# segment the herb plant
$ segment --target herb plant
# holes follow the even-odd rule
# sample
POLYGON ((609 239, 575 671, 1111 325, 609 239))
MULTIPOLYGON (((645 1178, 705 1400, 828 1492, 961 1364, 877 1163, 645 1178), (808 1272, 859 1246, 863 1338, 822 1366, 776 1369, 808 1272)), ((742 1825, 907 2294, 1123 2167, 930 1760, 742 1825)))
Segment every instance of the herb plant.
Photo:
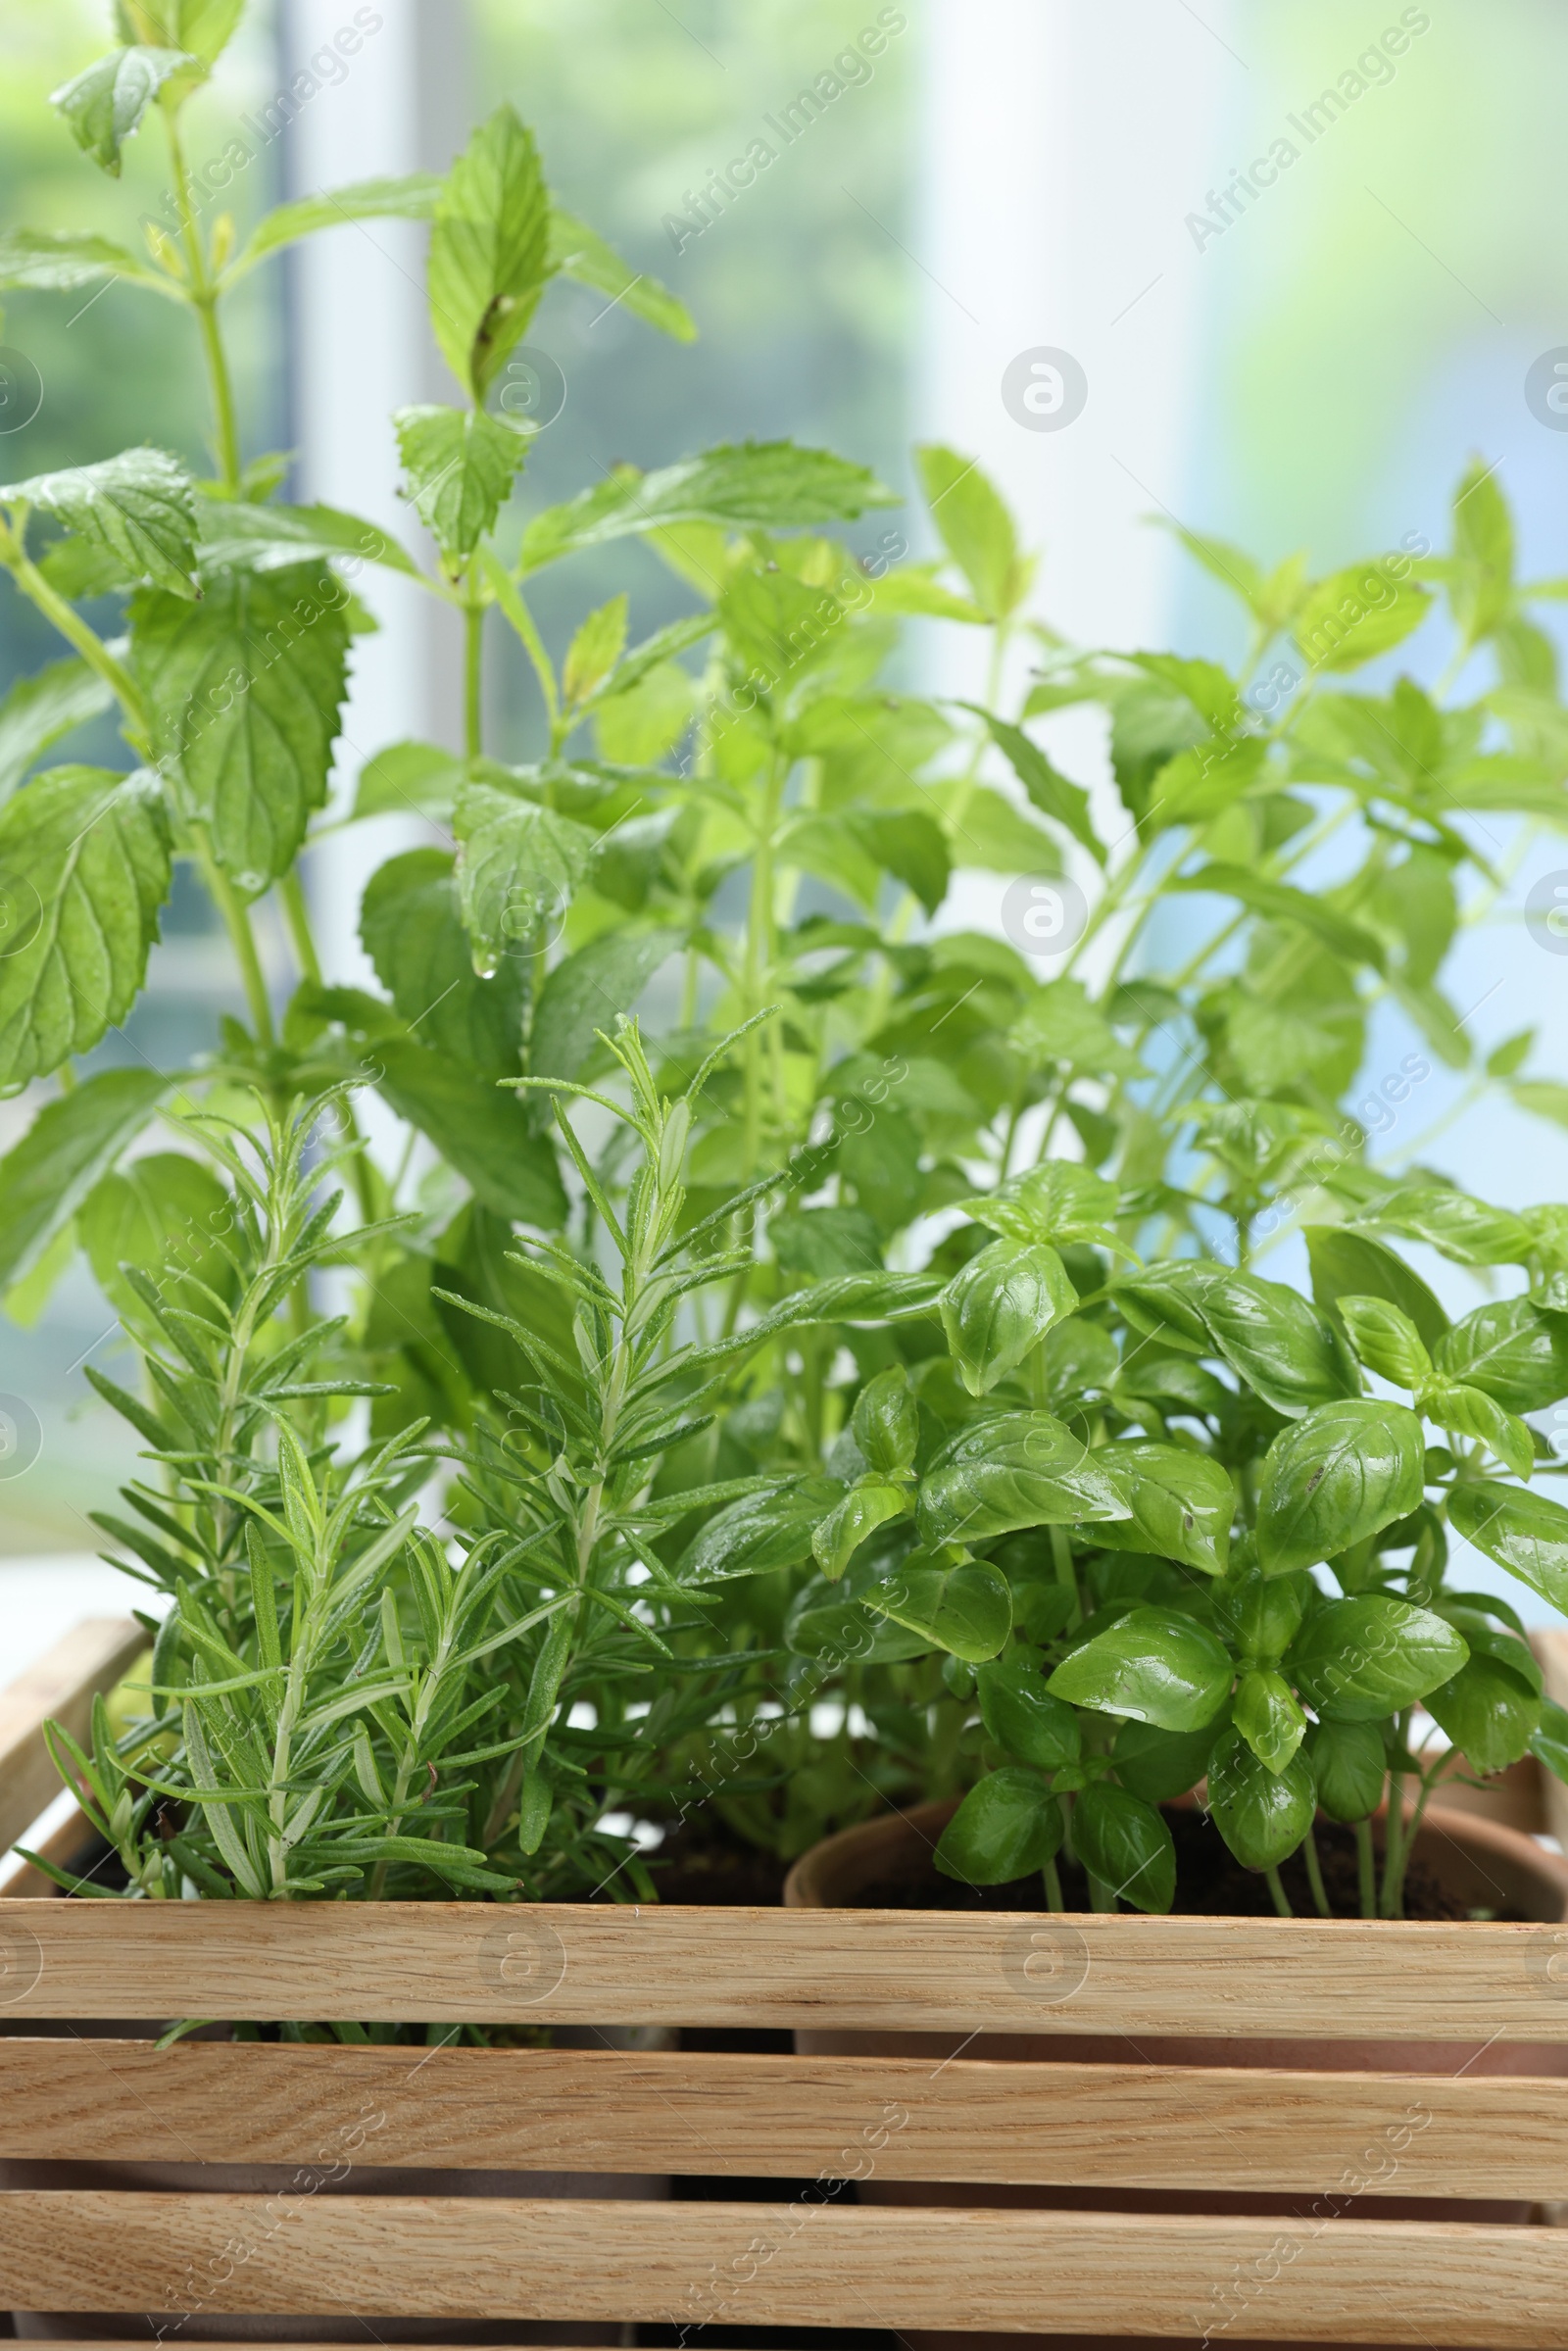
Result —
POLYGON ((530 133, 503 106, 445 173, 282 205, 249 231, 201 218, 180 149, 180 110, 215 69, 240 5, 122 6, 119 47, 57 95, 66 123, 104 170, 155 116, 169 144, 175 229, 150 228, 147 259, 98 234, 7 231, 0 280, 72 289, 113 275, 189 310, 213 388, 214 474, 145 449, 0 488, 0 561, 73 650, 1 707, 0 885, 18 943, 0 964, 0 1084, 62 1079, 0 1170, 0 1273, 38 1288, 79 1246, 122 1311, 142 1390, 91 1375, 144 1437, 154 1465, 105 1530, 164 1593, 145 1719, 59 1751, 137 1894, 655 1893, 625 1820, 664 1822, 710 1802, 734 1833, 784 1856, 881 1803, 961 1793, 940 1859, 974 1883, 1083 1864, 1096 1901, 1169 1905, 1174 1852, 1158 1804, 1200 1787, 1237 1859, 1273 1874, 1325 1815, 1357 1824, 1365 1908, 1398 1911, 1412 1825, 1446 1771, 1568 1760, 1568 1733, 1506 1605, 1448 1579, 1457 1535, 1558 1605, 1568 1597, 1568 1513, 1530 1482, 1556 1463, 1525 1417, 1568 1394, 1568 1226, 1555 1206, 1514 1214, 1469 1199, 1401 1145, 1395 1168, 1368 1148, 1439 1061, 1553 1117, 1568 1101, 1512 1038, 1482 1066, 1442 980, 1452 937, 1507 885, 1493 822, 1563 824, 1568 723, 1533 603, 1563 583, 1517 584, 1501 493, 1479 466, 1460 483, 1449 554, 1413 548, 1322 577, 1183 534, 1247 609, 1244 661, 1077 651, 1025 614, 1035 567, 998 492, 960 452, 916 453, 938 555, 915 563, 896 532, 859 558, 839 534, 893 499, 862 467, 822 452, 749 443, 601 482, 517 523, 530 434, 491 403, 548 286, 564 275, 684 339, 685 311, 550 199, 530 133), (243 452, 221 337, 228 289, 298 236, 378 213, 429 220, 431 326, 463 397, 395 419, 428 562, 336 508, 284 502, 285 460, 243 452), (416 578, 466 622, 465 742, 386 745, 328 810, 329 779, 366 563, 416 578), (247 1007, 191 1070, 77 1066, 135 1002, 176 859, 198 876, 226 930, 247 1007), (432 834, 372 876, 360 920, 381 994, 326 983, 301 866, 324 824, 414 808, 432 834), (533 620, 527 584, 546 564, 636 536, 687 586, 693 611, 629 647, 629 594, 586 613, 558 663, 533 620), (984 708, 909 692, 906 617, 980 632, 992 656, 984 708), (540 758, 504 762, 484 740, 483 663, 512 636, 535 679, 540 758), (1446 688, 1348 692, 1345 679, 1436 619, 1439 585, 1455 637, 1446 688), (1452 1321, 1397 1245, 1415 1242, 1517 1286, 1452 1321), (1072 709, 1100 713, 1114 792, 1065 775, 1036 723, 1072 709), (134 768, 32 767, 74 724, 114 706, 134 768), (1371 1021, 1386 999, 1414 1023, 1421 1050, 1357 1099, 1371 1021), (996 877, 996 932, 940 928, 955 869, 996 877), (275 896, 297 968, 274 1003, 252 923, 275 896), (409 1146, 382 1164, 355 1107, 373 1088, 409 1146), (1257 1268, 1304 1230, 1312 1297, 1257 1268), (124 637, 100 636, 78 607, 122 594, 124 637), (1419 1705, 1454 1739, 1441 1756, 1413 1746, 1419 1705))

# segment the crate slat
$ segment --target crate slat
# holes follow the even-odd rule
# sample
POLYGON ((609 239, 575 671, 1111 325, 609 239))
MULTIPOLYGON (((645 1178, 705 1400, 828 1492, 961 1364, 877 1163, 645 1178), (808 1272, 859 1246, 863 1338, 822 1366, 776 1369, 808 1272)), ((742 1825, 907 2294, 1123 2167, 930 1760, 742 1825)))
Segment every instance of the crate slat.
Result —
POLYGON ((0 2008, 12 2018, 195 2016, 281 2021, 343 2017, 371 2021, 691 2025, 1365 2039, 1568 2041, 1568 1928, 1553 1925, 1369 1923, 1090 1915, 915 1913, 588 1905, 0 1902, 0 2008))
POLYGON ((1552 2201, 1563 2190, 1568 2140, 1568 2080, 1081 2065, 707 2053, 633 2055, 611 2051, 377 2050, 189 2043, 159 2053, 149 2042, 0 2039, 0 2157, 87 2161, 253 2163, 750 2176, 836 2176, 976 2183, 1038 2183, 1310 2194, 1364 2180, 1363 2193, 1552 2201))
POLYGON ((60 1792, 62 1787, 43 1740, 42 1724, 55 1717, 79 1740, 85 1741, 94 1691, 109 1691, 148 1644, 149 1637, 132 1619, 87 1619, 78 1624, 0 1693, 0 1855, 10 1848, 60 1792))
POLYGON ((0 2297, 15 2307, 211 2312, 449 2318, 1021 2329, 1198 2333, 1230 2314, 1230 2329, 1250 2339, 1336 2342, 1373 2337, 1394 2345, 1488 2345, 1491 2351, 1560 2351, 1568 2273, 1568 2235, 1545 2229, 1328 2221, 1210 2220, 957 2209, 444 2199, 169 2196, 18 2191, 6 2198, 0 2241, 0 2297))

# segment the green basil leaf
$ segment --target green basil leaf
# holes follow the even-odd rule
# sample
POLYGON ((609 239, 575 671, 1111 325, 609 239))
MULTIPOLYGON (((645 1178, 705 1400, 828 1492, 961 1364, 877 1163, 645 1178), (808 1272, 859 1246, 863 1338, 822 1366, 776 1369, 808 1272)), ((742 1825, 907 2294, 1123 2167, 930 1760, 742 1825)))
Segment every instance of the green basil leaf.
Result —
POLYGON ((812 1533, 843 1493, 838 1481, 822 1477, 795 1478, 765 1493, 749 1494, 719 1510, 708 1521, 683 1554, 676 1572, 681 1582, 705 1583, 769 1573, 798 1566, 810 1557, 812 1533))
POLYGON ((1358 1383, 1353 1366, 1337 1333, 1293 1289, 1252 1276, 1213 1270, 1201 1287, 1199 1302, 1213 1342, 1230 1366, 1273 1407, 1291 1418, 1299 1418, 1317 1404, 1356 1395, 1358 1383))
POLYGON ((414 850, 381 865, 366 888, 361 910, 360 939, 402 1018, 422 1044, 490 1078, 516 1076, 520 1071, 524 992, 522 959, 517 955, 503 957, 492 979, 476 976, 449 853, 435 849, 414 850))
POLYGON ((56 662, 30 676, 19 678, 0 702, 0 805, 9 799, 37 758, 63 735, 111 707, 114 698, 110 689, 83 661, 73 659, 56 662))
POLYGON ((989 1416, 962 1427, 938 1455, 920 1485, 918 1511, 921 1536, 928 1543, 961 1539, 971 1543, 1024 1527, 1127 1519, 1129 1505, 1097 1461, 1052 1414, 1019 1412, 989 1416))
POLYGON ((1060 1802, 1031 1771, 1004 1767, 988 1775, 969 1790, 940 1837, 934 1856, 936 1869, 948 1877, 975 1886, 1007 1884, 1040 1871, 1060 1847, 1063 1832, 1060 1802))
POLYGON ((1112 1761, 1121 1784, 1146 1801, 1158 1804, 1190 1791, 1204 1777, 1214 1735, 1210 1725, 1195 1733, 1170 1733, 1152 1725, 1129 1719, 1120 1726, 1112 1750, 1112 1761))
POLYGON ((1361 1397, 1320 1405, 1278 1435, 1264 1459, 1256 1529, 1257 1560, 1266 1575, 1286 1574, 1328 1560, 1418 1508, 1423 1494, 1424 1446, 1421 1420, 1404 1406, 1361 1397))
POLYGON ((988 1562, 972 1561, 950 1567, 930 1563, 931 1553, 917 1550, 864 1594, 866 1607, 926 1638, 930 1644, 974 1665, 995 1657, 1007 1640, 1012 1623, 1010 1593, 1005 1578, 988 1562))
POLYGON ((1540 1410, 1568 1394, 1568 1320, 1540 1312, 1525 1297, 1487 1301, 1457 1322, 1439 1342, 1433 1361, 1440 1377, 1477 1389, 1515 1415, 1540 1410))
POLYGON ((181 1081, 137 1066, 98 1071, 80 1080, 74 1089, 43 1104, 19 1142, 0 1160, 0 1291, 23 1278, 41 1257, 120 1153, 145 1126, 161 1101, 181 1081))
POLYGON ((1314 1298, 1319 1307, 1332 1318, 1338 1299, 1346 1295, 1382 1298, 1406 1314, 1428 1350, 1435 1348, 1447 1327, 1447 1316, 1430 1288, 1391 1249, 1371 1236, 1337 1226, 1304 1226, 1314 1298))
POLYGON ((1534 1443, 1527 1425, 1479 1388, 1437 1381, 1426 1389, 1418 1399, 1421 1410, 1449 1434, 1479 1439, 1504 1466, 1520 1479, 1528 1479, 1536 1461, 1534 1443))
POLYGON ((1052 1770, 1077 1762, 1082 1749, 1078 1720, 1072 1708, 1049 1692, 1035 1661, 1017 1653, 995 1662, 982 1664, 976 1668, 975 1680, 982 1720, 989 1735, 1009 1755, 1024 1763, 1052 1770))
POLYGON ((1468 1646, 1454 1630, 1430 1611, 1382 1594, 1363 1594, 1328 1603, 1305 1626, 1287 1661, 1298 1692, 1318 1715, 1348 1722, 1381 1720, 1413 1704, 1453 1675, 1468 1660, 1468 1646))
POLYGON ((189 473, 179 461, 162 450, 136 447, 98 464, 65 469, 0 487, 0 504, 48 514, 87 545, 104 553, 123 582, 146 581, 187 603, 196 596, 195 495, 189 473))
POLYGON ((1229 1472, 1209 1456, 1154 1441, 1123 1440, 1099 1449, 1094 1457, 1124 1494, 1132 1517, 1117 1525, 1115 1541, 1120 1549, 1153 1554, 1190 1565, 1215 1577, 1224 1574, 1237 1496, 1229 1472))
POLYGON ((551 269, 606 297, 607 301, 683 343, 695 340, 697 328, 687 310, 660 281, 645 272, 634 271, 595 231, 575 216, 555 206, 551 211, 549 254, 551 269))
POLYGON ((1424 1704, 1474 1771, 1485 1776, 1505 1769, 1527 1753, 1541 1719, 1542 1698, 1523 1690, 1516 1676, 1488 1656, 1472 1653, 1468 1663, 1451 1679, 1428 1693, 1424 1704))
POLYGON ((1314 1590, 1310 1577, 1298 1572, 1271 1576, 1253 1568, 1233 1572, 1212 1588, 1211 1600, 1216 1628, 1231 1641, 1241 1660, 1250 1663, 1274 1664, 1286 1653, 1299 1629, 1314 1590))
POLYGON ((14 916, 13 943, 0 958, 0 1088, 11 1090, 92 1048, 111 1026, 123 1020, 139 992, 172 874, 168 820, 155 778, 144 769, 125 775, 95 768, 66 765, 37 776, 0 810, 0 906, 14 916))
POLYGON ((527 436, 482 410, 420 405, 399 409, 392 414, 412 505, 446 559, 465 559, 492 529, 527 453, 527 436))
POLYGON ((1456 1485, 1448 1498, 1448 1517, 1459 1534, 1555 1607, 1568 1612, 1568 1509, 1543 1494, 1493 1481, 1479 1480, 1456 1485))
POLYGON ((1568 1711, 1555 1701, 1544 1698, 1541 1702, 1537 1727, 1529 1741, 1530 1750, 1544 1766, 1561 1781, 1568 1782, 1568 1711))
POLYGON ((208 581, 202 603, 193 607, 155 589, 141 590, 130 604, 132 662, 153 707, 156 751, 180 773, 185 811, 208 827, 216 860, 244 897, 256 898, 289 868, 302 844, 311 811, 323 806, 347 681, 348 619, 342 584, 308 565, 256 574, 228 573, 208 581))
POLYGON ((1315 1780, 1304 1758, 1296 1755, 1279 1773, 1262 1763, 1235 1729, 1224 1731, 1211 1755, 1207 1783, 1210 1812, 1228 1848, 1244 1867, 1259 1871, 1277 1866, 1297 1850, 1311 1827, 1316 1801, 1315 1780))
POLYGON ((884 1561, 853 1561, 841 1582, 833 1583, 818 1575, 808 1582, 792 1603, 785 1620, 784 1639, 791 1652, 838 1672, 848 1665, 901 1662, 929 1654, 932 1643, 926 1634, 872 1614, 863 1603, 886 1571, 884 1561))
POLYGON ((912 1468, 919 1440, 918 1407, 902 1364, 876 1374, 859 1393, 852 1416, 853 1436, 869 1467, 886 1475, 903 1475, 912 1468))
POLYGON ((1078 1296, 1055 1249, 1045 1244, 1000 1240, 989 1245, 963 1266, 942 1295, 941 1314, 950 1348, 971 1396, 982 1396, 1018 1367, 1054 1321, 1077 1310, 1078 1296))
POLYGON ((452 168, 433 209, 427 270, 430 317, 434 336, 455 376, 478 404, 530 321, 549 276, 550 203, 534 139, 510 104, 504 104, 474 132, 452 168))
POLYGON ((1227 1651, 1193 1619, 1171 1609, 1136 1608, 1069 1654, 1055 1670, 1047 1685, 1052 1693, 1073 1704, 1148 1722, 1167 1731, 1192 1732, 1213 1722, 1230 1696, 1234 1669, 1227 1651))
POLYGON ((1174 1844, 1169 1828, 1158 1810, 1129 1790, 1102 1781, 1083 1791, 1073 1809, 1074 1847, 1085 1868, 1116 1896, 1144 1912, 1164 1913, 1170 1910, 1175 1894, 1176 1867, 1174 1844))
POLYGON ((1424 1389, 1432 1378, 1432 1360, 1415 1325, 1399 1307, 1383 1298, 1345 1294, 1337 1301, 1339 1318, 1359 1360, 1376 1374, 1413 1393, 1424 1389))
POLYGON ((548 976, 536 1007, 531 1039, 530 1066, 535 1074, 574 1078, 594 1047, 597 1030, 612 1035, 617 1014, 630 1012, 659 969, 684 943, 681 932, 664 928, 637 930, 617 927, 602 934, 564 958, 548 976))
POLYGON ((194 68, 198 78, 205 78, 205 62, 177 48, 137 45, 117 49, 102 57, 51 94, 51 102, 65 118, 78 146, 112 176, 121 175, 122 142, 134 134, 163 84, 175 74, 194 68))
POLYGON ((1380 1227, 1431 1245, 1453 1261, 1471 1265, 1526 1262, 1537 1246, 1529 1225, 1510 1211, 1497 1209, 1453 1189, 1412 1179, 1393 1186, 1356 1204, 1353 1221, 1359 1226, 1380 1227))
POLYGON ((694 523, 757 525, 770 529, 854 519, 865 510, 899 503, 897 494, 884 487, 868 469, 832 455, 783 442, 719 447, 644 476, 629 466, 618 467, 594 489, 534 518, 522 537, 522 568, 525 574, 579 549, 621 537, 694 523))
POLYGON ((810 1548, 822 1573, 830 1582, 841 1578, 853 1554, 878 1528, 909 1511, 912 1499, 905 1489, 885 1481, 869 1480, 851 1489, 814 1530, 810 1548))
POLYGON ((1280 1673, 1256 1668, 1242 1675, 1236 1688, 1232 1716, 1233 1728, 1266 1769, 1277 1776, 1287 1769, 1301 1743, 1307 1728, 1306 1716, 1280 1673))
POLYGON ((1383 1800, 1387 1768, 1387 1756, 1381 1727, 1374 1723, 1328 1720, 1311 1726, 1305 1751, 1315 1781, 1318 1804, 1329 1818, 1348 1824, 1371 1817, 1383 1800))

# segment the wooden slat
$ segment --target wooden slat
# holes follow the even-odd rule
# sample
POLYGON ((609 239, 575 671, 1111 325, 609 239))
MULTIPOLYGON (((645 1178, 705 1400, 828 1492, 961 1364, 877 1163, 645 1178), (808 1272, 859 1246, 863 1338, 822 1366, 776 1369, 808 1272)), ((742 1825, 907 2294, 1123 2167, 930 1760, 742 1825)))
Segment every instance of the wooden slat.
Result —
POLYGON ((0 2299, 14 2307, 193 2312, 297 2314, 628 2322, 1189 2333, 1221 2324, 1249 2339, 1489 2346, 1491 2351, 1561 2351, 1568 2287, 1568 2235, 1547 2229, 1348 2221, 1164 2218, 965 2209, 485 2199, 191 2196, 19 2191, 5 2198, 0 2243, 0 2299))
POLYGON ((1557 1926, 1080 1915, 918 1913, 593 1905, 0 1902, 0 2005, 18 2023, 31 2017, 312 2019, 734 2026, 1351 2038, 1568 2041, 1568 1928, 1557 1926))
POLYGON ((49 1718, 59 1719, 78 1739, 86 1739, 94 1692, 110 1690, 148 1644, 146 1631, 128 1619, 87 1619, 79 1624, 0 1693, 0 1854, 16 1842, 60 1792, 61 1784, 44 1744, 41 1726, 49 1718))
POLYGON ((379 2050, 189 2043, 161 2052, 145 2041, 0 2039, 0 2157, 142 2162, 247 2163, 747 2176, 859 2176, 909 2180, 1305 2193, 1358 2180, 1369 2194, 1552 2200, 1568 2182, 1568 2080, 988 2062, 705 2053, 631 2055, 609 2051, 379 2050))
MULTIPOLYGON (((42 1857, 65 1869, 80 1866, 80 1857, 92 1845, 95 1834, 79 1807, 74 1804, 66 1816, 50 1832, 31 1846, 42 1857)), ((9 1871, 0 1872, 0 1899, 61 1898, 63 1890, 40 1867, 15 1859, 9 1871)))

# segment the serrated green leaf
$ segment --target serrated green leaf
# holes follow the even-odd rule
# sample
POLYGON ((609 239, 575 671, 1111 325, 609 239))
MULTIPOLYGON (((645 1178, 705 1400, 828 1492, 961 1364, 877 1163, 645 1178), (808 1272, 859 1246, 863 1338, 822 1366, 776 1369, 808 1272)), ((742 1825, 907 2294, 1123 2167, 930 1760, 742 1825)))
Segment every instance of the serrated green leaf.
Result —
POLYGON ((67 766, 40 774, 0 810, 0 908, 14 911, 16 945, 0 960, 0 1087, 12 1088, 86 1051, 127 1013, 139 991, 171 877, 169 827, 157 782, 143 769, 126 776, 96 768, 67 766))
POLYGON ((644 476, 628 466, 617 467, 606 481, 572 501, 537 516, 524 533, 520 564, 525 574, 579 549, 624 536, 695 523, 755 524, 770 529, 853 519, 869 508, 899 503, 868 469, 825 452, 804 449, 786 441, 722 446, 644 476))
POLYGON ((368 562, 411 577, 423 577, 412 556, 387 531, 360 516, 320 503, 295 507, 206 498, 197 510, 201 538, 199 554, 204 574, 228 569, 267 571, 340 560, 352 567, 368 562))
POLYGON ((1355 668, 1402 642, 1418 627, 1431 608, 1432 597, 1411 578, 1395 579, 1382 562, 1370 562, 1336 572, 1311 586, 1292 625, 1297 644, 1313 669, 1340 671, 1355 668))
POLYGON ((98 464, 64 469, 0 487, 0 505, 47 514, 112 561, 124 581, 146 580, 180 600, 196 596, 195 497, 189 474, 178 460, 160 450, 137 447, 98 464))
POLYGON ((50 102, 64 116, 78 145, 106 171, 118 177, 122 168, 121 145, 138 129, 148 107, 171 76, 193 69, 198 78, 205 77, 205 62, 178 48, 137 45, 113 50, 52 93, 50 102))
POLYGON ((129 1142, 141 1131, 164 1097, 180 1081, 137 1066, 95 1072, 39 1110, 26 1132, 0 1161, 0 1290, 24 1275, 129 1142))
POLYGON ((34 761, 63 735, 112 707, 114 697, 110 688, 83 661, 71 659, 53 663, 31 676, 19 678, 0 703, 0 805, 9 799, 34 761))
POLYGON ((481 410, 428 405, 395 410, 393 419, 412 505, 447 559, 465 559, 491 530, 527 454, 528 437, 481 410))
POLYGON ((371 179, 285 203, 265 215, 224 274, 229 284, 268 255, 310 233, 365 219, 391 218, 425 220, 432 217, 444 183, 441 174, 420 172, 403 176, 371 179))
POLYGON ((1004 500, 976 461, 936 443, 916 447, 915 459, 931 516, 950 556, 966 578, 982 611, 994 621, 1010 615, 1027 591, 1033 567, 1020 557, 1012 519, 1004 500))
POLYGON ((1033 806, 1043 814, 1056 821, 1103 866, 1107 853, 1092 825, 1088 791, 1066 778, 1020 727, 1007 723, 973 704, 963 705, 981 718, 993 742, 1004 754, 1033 806))
POLYGON ((466 772, 465 761, 440 747, 415 740, 403 740, 375 755, 360 771, 353 813, 355 819, 383 814, 422 814, 442 819, 449 818, 466 772))
POLYGON ((564 959, 550 974, 538 1000, 531 1039, 530 1067, 535 1075, 573 1078, 594 1047, 596 1031, 613 1034, 617 1014, 630 1011, 663 962, 683 944, 682 933, 667 929, 634 930, 617 929, 604 933, 564 959))
POLYGON ((431 848, 410 852, 381 865, 367 887, 362 904, 360 938, 400 1015, 422 1045, 487 1077, 519 1075, 525 991, 522 961, 516 955, 502 957, 493 976, 482 980, 475 972, 468 934, 464 925, 451 855, 431 848))
POLYGON ((559 207, 553 207, 550 218, 549 256, 551 269, 605 296, 608 301, 683 343, 696 339, 697 328, 685 307, 660 281, 644 272, 635 272, 586 222, 559 207))
POLYGON ((124 278, 173 295, 172 282, 153 271, 132 252, 114 241, 91 232, 43 230, 18 226, 0 232, 0 285, 42 290, 70 290, 108 278, 124 278))
POLYGON ((432 330, 453 373, 478 404, 530 321, 549 275, 550 205, 535 142, 510 104, 504 104, 476 130, 453 166, 433 210, 427 274, 432 330))
POLYGON ((485 784, 469 782, 459 792, 454 827, 459 844, 457 874, 464 920, 472 941, 475 969, 492 973, 505 954, 530 951, 536 936, 557 933, 575 888, 588 867, 594 849, 594 835, 571 819, 485 784))
POLYGON ((1318 897, 1230 862, 1210 861, 1195 872, 1177 875, 1164 885, 1174 891, 1213 894, 1230 898, 1267 921, 1292 924, 1312 934, 1333 954, 1353 964, 1362 962, 1381 972, 1386 964, 1383 944, 1372 932, 1345 916, 1318 897))

